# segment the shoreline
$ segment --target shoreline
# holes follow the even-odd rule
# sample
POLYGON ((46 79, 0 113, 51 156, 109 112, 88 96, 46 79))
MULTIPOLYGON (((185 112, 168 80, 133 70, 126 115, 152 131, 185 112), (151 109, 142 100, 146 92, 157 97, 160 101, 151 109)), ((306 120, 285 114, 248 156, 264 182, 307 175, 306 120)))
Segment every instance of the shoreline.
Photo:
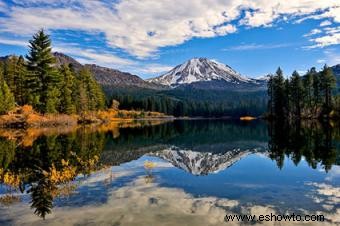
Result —
POLYGON ((200 116, 196 117, 191 117, 185 116, 177 117, 158 112, 134 110, 120 110, 116 108, 110 108, 105 110, 86 112, 79 114, 74 114, 70 115, 64 114, 41 114, 35 111, 31 105, 25 105, 24 106, 18 107, 6 114, 0 116, 0 128, 26 129, 31 128, 47 128, 94 125, 104 125, 112 123, 147 121, 166 121, 189 120, 230 120, 251 121, 259 119, 262 117, 255 117, 247 115, 239 117, 226 116, 220 117, 204 117, 200 116))
POLYGON ((212 120, 227 120, 248 122, 251 121, 261 120, 264 118, 258 117, 254 117, 243 119, 240 117, 184 117, 164 116, 160 116, 137 118, 117 118, 119 117, 106 118, 105 120, 95 117, 90 119, 86 118, 82 118, 78 115, 65 115, 61 114, 59 115, 38 115, 40 116, 33 115, 33 117, 38 117, 34 120, 30 119, 31 115, 26 116, 10 115, 0 116, 0 129, 23 129, 23 130, 31 128, 56 128, 63 127, 86 126, 95 126, 106 125, 112 123, 142 122, 145 121, 189 121, 212 120))
POLYGON ((138 120, 148 121, 153 120, 172 120, 175 118, 173 116, 169 116, 162 113, 156 112, 132 111, 114 109, 110 109, 102 111, 86 112, 80 115, 76 114, 69 115, 63 114, 41 114, 34 111, 31 106, 25 105, 27 106, 19 107, 5 115, 0 115, 0 128, 26 129, 29 128, 45 128, 77 126, 91 125, 95 125, 108 124, 112 122, 126 122, 138 120))

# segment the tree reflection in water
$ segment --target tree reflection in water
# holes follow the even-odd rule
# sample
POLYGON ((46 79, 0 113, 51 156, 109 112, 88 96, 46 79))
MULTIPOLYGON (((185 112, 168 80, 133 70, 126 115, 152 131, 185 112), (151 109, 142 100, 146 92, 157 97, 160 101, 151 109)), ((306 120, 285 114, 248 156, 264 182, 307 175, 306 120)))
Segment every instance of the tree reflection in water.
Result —
MULTIPOLYGON (((31 197, 31 206, 36 214, 43 218, 50 213, 53 206, 53 200, 58 197, 70 195, 77 187, 76 177, 81 174, 87 176, 92 172, 102 168, 104 163, 111 166, 136 159, 152 151, 158 151, 159 147, 167 145, 180 147, 184 150, 189 149, 196 151, 224 152, 232 148, 248 149, 260 144, 268 144, 269 158, 276 160, 279 169, 283 167, 285 157, 289 157, 297 164, 304 158, 313 169, 320 163, 328 172, 334 164, 339 164, 340 136, 339 125, 328 123, 321 124, 316 122, 308 123, 304 122, 290 123, 276 122, 268 123, 268 128, 264 122, 237 123, 225 121, 181 121, 150 126, 142 126, 134 128, 97 130, 81 128, 77 130, 61 134, 56 133, 33 136, 29 142, 16 140, 9 136, 5 139, 0 137, 0 181, 4 186, 7 195, 1 197, 0 202, 10 204, 19 200, 17 192, 28 193, 31 197)), ((144 166, 148 172, 145 178, 146 182, 151 182, 155 179, 151 173, 154 164, 147 162, 144 166)))
POLYGON ((298 121, 291 123, 287 123, 283 121, 274 121, 268 124, 268 129, 269 139, 268 144, 271 158, 277 161, 277 165, 280 169, 283 168, 285 156, 289 157, 297 166, 302 158, 303 156, 311 168, 315 169, 319 163, 323 166, 326 172, 328 172, 334 164, 340 164, 340 162, 337 158, 339 150, 340 132, 339 126, 329 122, 324 123, 307 121, 298 121))
POLYGON ((78 174, 88 175, 99 167, 98 161, 105 144, 105 134, 95 132, 89 133, 79 130, 77 132, 67 135, 43 136, 34 141, 31 147, 16 146, 15 141, 0 138, 0 164, 0 177, 1 181, 6 187, 9 194, 16 191, 25 192, 31 194, 31 207, 35 209, 34 213, 43 218, 50 213, 53 205, 53 198, 68 195, 77 187, 72 182, 78 174))

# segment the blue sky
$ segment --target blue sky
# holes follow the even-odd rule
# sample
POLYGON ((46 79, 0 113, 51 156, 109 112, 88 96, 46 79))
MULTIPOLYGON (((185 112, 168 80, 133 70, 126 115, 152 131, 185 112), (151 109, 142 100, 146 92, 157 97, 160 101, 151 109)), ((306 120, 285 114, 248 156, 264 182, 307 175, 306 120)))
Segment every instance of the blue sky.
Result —
POLYGON ((144 78, 154 77, 193 57, 207 57, 229 65, 242 74, 251 77, 261 76, 275 71, 280 65, 286 74, 291 74, 293 70, 304 71, 313 66, 320 68, 325 64, 331 65, 340 64, 340 0, 332 0, 313 1, 307 0, 292 1, 284 0, 185 0, 123 0, 119 1, 73 0, 0 0, 0 55, 17 54, 25 54, 27 50, 27 42, 38 29, 43 28, 51 35, 53 42, 53 50, 63 52, 84 63, 92 63, 134 73, 144 78))

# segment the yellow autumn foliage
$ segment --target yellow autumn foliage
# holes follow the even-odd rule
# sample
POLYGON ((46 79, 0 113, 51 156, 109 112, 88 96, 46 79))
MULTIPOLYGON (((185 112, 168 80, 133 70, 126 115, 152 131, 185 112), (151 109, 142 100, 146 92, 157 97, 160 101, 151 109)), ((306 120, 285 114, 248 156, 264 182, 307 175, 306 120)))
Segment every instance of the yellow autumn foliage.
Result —
POLYGON ((148 161, 148 160, 144 162, 144 168, 148 170, 152 169, 156 167, 156 163, 155 163, 151 161, 148 161))
POLYGON ((98 168, 97 166, 98 160, 99 162, 99 158, 96 154, 92 159, 86 160, 85 161, 78 157, 77 158, 79 164, 80 164, 82 171, 83 174, 87 174, 91 173, 91 172, 96 170, 98 168))
POLYGON ((52 197, 58 197, 62 196, 65 197, 69 196, 76 190, 78 186, 75 184, 68 184, 58 187, 54 188, 56 189, 52 189, 51 193, 52 197))
POLYGON ((69 165, 69 162, 62 159, 61 161, 63 168, 63 169, 59 171, 55 168, 54 164, 52 164, 52 166, 48 175, 50 178, 51 182, 56 184, 69 182, 70 181, 76 176, 76 167, 72 166, 69 165))
POLYGON ((17 189, 19 186, 21 182, 20 176, 15 174, 11 172, 4 172, 4 170, 2 169, 0 169, 0 181, 6 185, 11 187, 15 189, 17 189))
POLYGON ((241 119, 239 120, 244 121, 250 121, 255 120, 258 118, 251 116, 244 116, 239 118, 241 119))
POLYGON ((7 194, 5 195, 0 197, 0 203, 6 206, 10 205, 14 203, 16 203, 20 201, 20 197, 18 196, 13 195, 9 194, 7 194))

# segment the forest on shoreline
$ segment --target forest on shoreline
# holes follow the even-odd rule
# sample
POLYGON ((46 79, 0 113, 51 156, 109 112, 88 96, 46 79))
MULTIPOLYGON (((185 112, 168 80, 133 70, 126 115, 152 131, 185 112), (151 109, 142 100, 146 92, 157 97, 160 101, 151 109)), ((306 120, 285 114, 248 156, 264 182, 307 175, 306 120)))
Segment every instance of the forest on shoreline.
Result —
POLYGON ((29 42, 29 51, 25 58, 21 57, 11 56, 1 65, 0 76, 0 114, 4 114, 12 110, 17 106, 31 105, 35 111, 44 114, 52 114, 57 113, 70 114, 81 114, 85 112, 105 109, 105 96, 101 88, 94 79, 90 72, 85 69, 78 72, 68 65, 62 65, 58 68, 55 64, 55 59, 52 54, 51 40, 44 32, 44 30, 39 30, 29 42))
POLYGON ((101 87, 96 81, 90 71, 86 67, 76 71, 72 66, 67 64, 57 65, 56 60, 52 52, 52 43, 50 38, 43 30, 39 30, 32 38, 29 42, 29 52, 25 57, 21 56, 9 56, 4 61, 0 61, 0 127, 31 127, 65 125, 73 125, 79 123, 98 123, 121 119, 166 117, 165 115, 157 112, 132 111, 119 110, 119 103, 113 99, 108 105, 106 97, 101 87))
POLYGON ((277 120, 288 119, 289 121, 293 120, 312 119, 329 119, 331 118, 336 119, 340 118, 340 96, 336 86, 336 78, 331 68, 326 65, 321 71, 317 71, 313 66, 304 76, 300 76, 298 72, 295 70, 290 78, 284 78, 281 68, 279 68, 275 74, 270 76, 268 83, 268 109, 266 117, 271 120, 277 120))

